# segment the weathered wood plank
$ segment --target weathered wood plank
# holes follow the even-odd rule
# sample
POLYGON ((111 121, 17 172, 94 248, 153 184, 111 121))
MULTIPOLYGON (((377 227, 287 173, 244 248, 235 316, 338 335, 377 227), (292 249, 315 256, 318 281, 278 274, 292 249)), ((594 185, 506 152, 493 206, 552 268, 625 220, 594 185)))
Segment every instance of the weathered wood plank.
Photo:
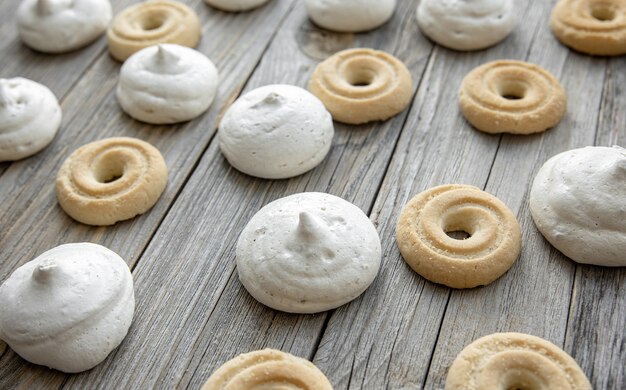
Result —
MULTIPOLYGON (((467 311, 477 310, 483 314, 481 306, 486 304, 491 312, 482 322, 461 324, 463 331, 453 327, 460 336, 472 339, 475 332, 485 323, 496 322, 498 315, 509 311, 501 304, 487 302, 504 279, 512 278, 511 272, 490 287, 451 294, 462 295, 466 300, 453 300, 446 311, 448 289, 425 282, 411 271, 402 261, 393 241, 395 222, 401 208, 411 196, 430 186, 451 182, 469 183, 483 187, 486 183, 498 144, 498 137, 490 137, 474 131, 459 117, 456 95, 461 78, 476 65, 497 58, 525 58, 530 49, 543 45, 542 39, 535 36, 550 5, 531 4, 525 11, 523 19, 529 22, 504 44, 480 53, 456 54, 442 49, 437 51, 430 66, 432 74, 427 77, 420 91, 423 96, 417 102, 427 105, 416 111, 415 125, 408 124, 408 128, 416 127, 419 135, 404 132, 375 207, 374 218, 380 221, 383 239, 387 246, 388 259, 377 282, 389 287, 381 291, 367 291, 364 298, 365 304, 349 313, 335 312, 315 359, 319 365, 333 371, 333 383, 340 388, 421 388, 425 384, 427 372, 445 374, 450 362, 437 358, 429 365, 435 339, 440 347, 454 340, 446 328, 453 322, 446 322, 439 336, 439 325, 444 312, 467 311), (340 349, 333 345, 335 340, 342 340, 340 349), (438 135, 428 134, 433 127, 438 135)), ((429 379, 426 388, 441 388, 442 381, 429 379)), ((526 184, 522 182, 510 187, 515 190, 526 184)))
MULTIPOLYGON (((618 268, 600 267, 577 264, 576 274, 565 342, 566 348, 590 376, 594 389, 621 389, 626 387, 626 296, 624 292, 626 288, 626 269, 622 267, 618 268)), ((626 58, 616 58, 608 60, 607 75, 604 85, 604 91, 595 143, 597 146, 626 145, 626 62, 626 58)))
MULTIPOLYGON (((276 22, 282 19, 292 6, 292 0, 275 0, 259 10, 244 14, 227 14, 215 11, 198 0, 193 2, 203 21, 203 37, 198 48, 215 62, 221 74, 221 82, 218 96, 210 111, 199 119, 176 126, 150 126, 134 121, 122 113, 116 102, 114 91, 119 65, 105 54, 100 57, 63 102, 65 117, 64 127, 52 144, 33 159, 13 163, 0 180, 0 196, 4 201, 0 213, 0 281, 4 281, 14 269, 45 250, 62 243, 86 241, 100 243, 117 252, 132 266, 143 251, 215 132, 218 115, 238 94, 244 83, 256 66, 278 26, 276 22), (156 206, 147 214, 109 228, 93 228, 74 222, 57 206, 54 191, 54 178, 61 163, 76 147, 93 140, 121 135, 138 137, 154 144, 163 154, 170 171, 168 187, 156 206)), ((27 364, 11 351, 4 354, 0 361, 0 388, 11 387, 19 383, 50 387, 58 386, 65 376, 49 370, 40 371, 27 364)))
MULTIPOLYGON (((239 353, 268 346, 290 351, 307 357, 313 355, 326 314, 311 316, 288 315, 271 310, 254 301, 238 283, 234 266, 234 246, 240 231, 254 213, 269 201, 288 194, 307 190, 326 191, 343 196, 366 210, 370 207, 387 165, 406 114, 402 113, 391 121, 358 127, 336 125, 337 132, 330 155, 322 164, 310 173, 291 180, 273 181, 257 180, 234 171, 221 156, 216 141, 212 144, 135 269, 137 294, 140 298, 134 326, 112 363, 119 369, 105 379, 98 375, 81 378, 72 378, 71 385, 80 386, 105 380, 125 386, 131 383, 140 387, 197 388, 216 367, 239 353)), ((325 47, 315 46, 303 35, 315 29, 307 23, 303 3, 298 3, 272 44, 246 88, 252 88, 271 83, 285 83, 304 85, 317 62, 300 51, 298 41, 309 55, 326 51, 325 47)), ((352 38, 354 45, 375 47, 391 51, 406 61, 418 80, 429 55, 430 44, 402 32, 414 23, 412 15, 402 11, 413 7, 406 3, 396 15, 395 23, 382 32, 359 35, 352 38)), ((351 40, 328 34, 331 47, 351 40)))

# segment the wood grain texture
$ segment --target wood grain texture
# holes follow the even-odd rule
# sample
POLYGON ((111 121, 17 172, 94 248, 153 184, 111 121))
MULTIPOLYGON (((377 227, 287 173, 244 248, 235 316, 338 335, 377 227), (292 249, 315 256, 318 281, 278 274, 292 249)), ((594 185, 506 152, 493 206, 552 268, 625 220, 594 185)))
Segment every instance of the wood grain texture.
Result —
MULTIPOLYGON (((58 137, 39 155, 0 168, 0 283, 16 268, 47 249, 66 242, 95 241, 119 253, 133 269, 137 306, 134 321, 126 340, 101 364, 88 372, 71 376, 27 363, 0 341, 0 389, 30 388, 181 388, 197 389, 219 365, 238 354, 270 346, 313 360, 327 375, 336 389, 442 389, 448 369, 458 351, 477 337, 497 331, 523 331, 546 338, 567 350, 578 362, 597 389, 620 389, 626 386, 626 270, 577 265, 548 244, 534 226, 527 207, 528 190, 537 171, 550 156, 565 150, 586 145, 623 144, 626 139, 626 58, 593 58, 572 52, 552 38, 547 21, 554 0, 519 2, 520 25, 507 40, 490 49, 464 54, 432 45, 419 31, 414 15, 418 0, 399 1, 394 19, 377 30, 362 34, 338 34, 319 29, 308 21, 302 0, 274 0, 252 12, 232 14, 214 10, 199 0, 186 0, 199 14, 204 34, 198 48, 216 63, 222 77, 218 97, 208 113, 194 121, 174 126, 149 126, 132 120, 119 109, 114 92, 120 65, 107 56, 103 39, 81 51, 57 57, 38 54, 20 44, 11 21, 17 1, 0 1, 0 77, 18 72, 50 86, 61 97, 65 120, 58 137), (221 155, 215 133, 222 113, 243 92, 266 84, 283 83, 305 86, 316 64, 337 51, 352 47, 370 47, 387 51, 406 62, 413 76, 414 99, 408 109, 388 122, 358 126, 337 125, 332 150, 322 164, 309 173, 290 180, 271 181, 255 179, 233 170, 221 155), (383 265, 374 283, 360 298, 333 311, 312 315, 293 315, 274 311, 256 302, 239 283, 233 251, 239 234, 253 214, 272 200, 301 191, 323 191, 343 197, 370 213, 382 239, 383 265), (456 291, 424 280, 404 263, 395 244, 395 224, 402 207, 410 198, 429 187, 446 183, 474 184, 501 198, 517 216, 523 231, 523 252, 510 271, 488 287, 456 291), (164 154, 170 173, 168 187, 156 206, 144 215, 108 228, 91 228, 72 221, 56 204, 53 181, 60 164, 78 146, 97 139, 118 135, 134 136, 152 143, 164 154), (533 136, 489 135, 476 131, 461 117, 457 105, 457 89, 466 73, 484 62, 503 58, 526 59, 544 66, 560 79, 569 97, 567 115, 555 129, 533 136)), ((116 13, 136 0, 112 0, 116 13)))
MULTIPOLYGON (((302 356, 312 356, 326 315, 298 316, 275 312, 255 302, 239 284, 234 268, 233 249, 239 233, 254 213, 269 201, 296 192, 308 190, 327 191, 347 198, 366 210, 371 206, 377 187, 370 185, 381 181, 407 112, 387 122, 355 127, 336 124, 336 135, 330 155, 321 165, 311 172, 295 179, 271 182, 252 178, 239 173, 228 166, 214 141, 149 246, 135 270, 138 305, 134 327, 116 355, 115 364, 124 368, 115 372, 115 382, 138 384, 142 387, 183 388, 198 388, 216 367, 239 353, 268 346, 288 350, 302 356), (167 305, 173 299, 186 305, 167 305), (150 366, 148 372, 140 367, 150 366), (162 257, 176 260, 162 261, 162 257)), ((267 84, 286 83, 304 86, 317 62, 309 57, 310 53, 322 53, 325 49, 321 47, 314 48, 304 35, 316 30, 308 24, 302 3, 298 3, 282 27, 245 90, 267 84), (298 45, 307 47, 302 53, 298 45)), ((395 53, 419 76, 429 54, 431 46, 423 40, 416 42, 413 36, 403 37, 401 29, 392 32, 399 35, 383 41, 375 33, 353 37, 353 44, 377 47, 395 53)), ((397 24, 413 23, 413 18, 405 12, 397 12, 397 24)), ((79 387, 92 382, 86 379, 70 383, 79 387)), ((336 42, 350 41, 337 37, 336 42)))
MULTIPOLYGON (((576 268, 576 274, 565 343, 566 349, 588 374, 595 389, 622 389, 626 387, 626 300, 624 292, 626 288, 626 271, 624 267, 619 268, 601 267, 578 264, 576 268)), ((595 139, 595 146, 626 145, 626 58, 615 58, 608 62, 595 139)))
MULTIPOLYGON (((151 126, 132 120, 119 109, 114 92, 120 65, 103 53, 63 102, 64 126, 51 145, 36 156, 12 164, 0 180, 0 197, 5 200, 0 215, 0 280, 4 281, 13 270, 47 249, 63 243, 88 241, 105 245, 122 256, 132 267, 142 252, 190 174, 215 131, 218 116, 239 92, 247 78, 254 69, 278 27, 273 21, 282 19, 293 4, 290 0, 278 0, 252 13, 233 15, 215 11, 198 0, 192 3, 204 22, 202 40, 197 48, 215 62, 221 74, 219 94, 208 113, 193 121, 174 126, 151 126), (54 189, 54 177, 63 160, 76 148, 88 142, 112 136, 132 136, 148 141, 157 147, 164 156, 170 172, 167 188, 157 204, 146 214, 111 228, 99 228, 82 225, 68 218, 57 204, 54 189), (225 39, 211 39, 218 36, 225 39)), ((35 370, 11 351, 0 357, 0 388, 33 381, 31 385, 55 387, 66 377, 54 371, 35 370)))

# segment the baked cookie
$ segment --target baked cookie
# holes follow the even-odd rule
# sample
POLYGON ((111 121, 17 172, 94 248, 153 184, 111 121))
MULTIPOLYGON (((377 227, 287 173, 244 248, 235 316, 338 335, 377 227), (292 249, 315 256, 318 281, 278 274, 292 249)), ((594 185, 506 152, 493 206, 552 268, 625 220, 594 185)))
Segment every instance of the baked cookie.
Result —
POLYGON ((563 89, 556 78, 547 71, 536 65, 521 61, 507 60, 498 60, 479 66, 466 75, 462 83, 459 93, 459 101, 460 109, 464 117, 478 130, 489 133, 499 133, 528 134, 541 132, 558 124, 566 111, 566 97, 563 89))
POLYGON ((612 147, 588 147, 566 151, 551 158, 542 166, 536 176, 530 192, 530 210, 536 226, 548 241, 557 249, 573 260, 582 263, 606 266, 626 266, 626 150, 617 146, 612 147))
POLYGON ((380 120, 386 120, 404 110, 410 102, 412 95, 412 78, 406 66, 398 59, 387 53, 370 49, 349 49, 337 53, 320 63, 314 71, 309 82, 309 90, 321 100, 336 121, 351 124, 360 124, 380 120))
POLYGON ((65 161, 58 172, 56 180, 56 191, 59 204, 70 217, 85 224, 98 226, 111 225, 119 221, 130 219, 149 210, 156 202, 162 193, 167 183, 167 168, 160 152, 149 143, 133 138, 118 137, 106 139, 90 143, 75 150, 65 161))
POLYGON ((0 161, 9 161, 18 160, 33 155, 47 146, 54 138, 61 124, 62 114, 61 108, 55 96, 48 88, 43 85, 27 79, 18 77, 10 79, 0 79, 0 161))
POLYGON ((376 277, 381 262, 381 245, 376 229, 367 216, 356 206, 336 196, 322 193, 301 193, 282 198, 263 207, 249 222, 242 232, 237 243, 236 254, 237 269, 240 280, 249 293, 260 302, 274 309, 294 313, 314 313, 333 309, 353 300, 363 293, 376 277))
POLYGON ((332 390, 332 386, 326 377, 317 367, 307 360, 274 349, 267 349, 239 355, 218 368, 203 386, 201 390, 218 390, 281 389, 332 390))
POLYGON ((136 4, 127 8, 115 17, 107 32, 107 36, 109 51, 112 57, 119 61, 124 61, 133 54, 141 49, 161 43, 170 43, 193 48, 197 45, 201 33, 199 20, 196 12, 184 4, 177 1, 167 0, 154 0, 136 4))
POLYGON ((69 373, 81 372, 92 368, 104 360, 124 339, 132 322, 135 304, 132 276, 126 263, 114 252, 100 245, 89 243, 73 243, 59 246, 45 252, 33 260, 18 268, 0 287, 0 305, 2 312, 0 319, 0 336, 15 352, 28 361, 69 373))
POLYGON ((396 0, 306 0, 305 3, 307 12, 309 17, 316 25, 329 30, 340 32, 360 32, 372 30, 386 23, 393 15, 396 5, 396 0))
POLYGON ((521 235, 519 226, 514 215, 498 198, 475 187, 466 185, 443 185, 426 190, 411 199, 401 212, 396 228, 396 238, 399 249, 404 259, 412 269, 428 280, 454 288, 470 288, 491 283, 507 271, 518 257, 521 246, 521 235), (465 239, 455 239, 447 234, 452 232, 465 232, 469 237, 465 239))
POLYGON ((449 370, 444 390, 520 389, 547 390, 592 390, 591 385, 579 366, 568 354, 553 344, 541 338, 521 333, 496 333, 481 338, 466 346, 456 358, 449 370))
POLYGON ((422 32, 432 40, 440 45, 454 50, 465 51, 480 50, 494 45, 505 39, 516 26, 517 20, 513 0, 475 0, 469 1, 447 0, 421 0, 417 10, 417 21, 422 32))
POLYGON ((112 10, 109 0, 23 0, 17 12, 17 24, 20 37, 26 45, 38 51, 48 53, 62 53, 82 48, 95 40, 104 33, 112 17, 112 10))
POLYGON ((220 149, 230 164, 238 170, 252 176, 269 179, 284 179, 300 175, 316 167, 326 156, 329 152, 334 134, 334 128, 331 116, 320 101, 309 92, 299 87, 287 85, 268 85, 251 91, 236 100, 223 116, 219 128, 218 134, 220 149))
POLYGON ((218 72, 214 64, 203 54, 193 49, 173 44, 158 44, 141 50, 130 57, 122 66, 116 92, 119 104, 125 112, 137 120, 153 124, 171 124, 191 120, 205 112, 212 103, 216 94, 219 80, 218 72))
POLYGON ((626 0, 560 0, 553 9, 550 20, 550 26, 555 36, 565 45, 573 49, 587 54, 613 56, 626 54, 626 0))

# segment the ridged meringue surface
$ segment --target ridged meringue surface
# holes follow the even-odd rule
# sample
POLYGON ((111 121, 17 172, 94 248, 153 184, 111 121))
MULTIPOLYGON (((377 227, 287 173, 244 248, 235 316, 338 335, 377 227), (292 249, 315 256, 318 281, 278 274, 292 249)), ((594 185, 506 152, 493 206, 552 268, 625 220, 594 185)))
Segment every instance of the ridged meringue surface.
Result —
POLYGON ((282 198, 263 207, 250 221, 240 235, 236 249, 236 261, 240 281, 252 296, 260 302, 274 309, 295 313, 314 313, 333 309, 353 300, 366 290, 376 277, 381 262, 381 243, 375 227, 366 215, 356 206, 338 197, 323 193, 301 193, 282 198))
POLYGON ((438 44, 454 50, 467 51, 483 49, 494 45, 507 37, 515 27, 517 22, 513 0, 421 0, 417 10, 417 20, 422 32, 438 44))
POLYGON ((315 24, 323 28, 334 31, 343 32, 358 32, 371 30, 380 26, 389 20, 393 14, 396 6, 396 0, 306 0, 305 3, 308 15, 315 24))
POLYGON ((536 226, 548 241, 556 248, 575 262, 607 266, 626 266, 626 150, 620 147, 588 147, 566 151, 551 158, 542 167, 536 175, 530 194, 530 210, 536 226))
POLYGON ((334 128, 331 116, 319 99, 304 89, 289 85, 268 85, 251 91, 236 100, 226 112, 220 124, 218 133, 221 151, 232 166, 249 175, 269 179, 282 179, 296 176, 311 170, 321 162, 329 152, 334 134, 334 128))
POLYGON ((220 9, 224 11, 236 12, 243 11, 247 11, 259 7, 264 4, 270 0, 205 0, 206 3, 216 8, 220 9))
POLYGON ((18 31, 24 43, 35 50, 48 53, 60 53, 75 50, 87 45, 103 34, 112 18, 112 10, 109 0, 23 0, 17 12, 18 31))
POLYGON ((114 252, 100 245, 88 243, 64 244, 49 250, 17 269, 0 287, 0 337, 17 353, 28 361, 69 373, 85 371, 102 362, 112 350, 118 346, 126 335, 132 321, 134 310, 134 296, 132 276, 126 263, 114 252))
POLYGON ((219 79, 218 72, 214 64, 203 54, 193 49, 174 44, 160 44, 140 50, 125 61, 121 69, 117 90, 117 98, 123 110, 135 119, 152 124, 171 124, 190 120, 200 115, 208 109, 214 100, 217 91, 219 79))
POLYGON ((62 112, 56 97, 48 88, 43 85, 27 79, 18 77, 9 79, 0 79, 0 161, 9 161, 18 160, 32 155, 43 149, 51 142, 58 130, 61 123, 62 112))

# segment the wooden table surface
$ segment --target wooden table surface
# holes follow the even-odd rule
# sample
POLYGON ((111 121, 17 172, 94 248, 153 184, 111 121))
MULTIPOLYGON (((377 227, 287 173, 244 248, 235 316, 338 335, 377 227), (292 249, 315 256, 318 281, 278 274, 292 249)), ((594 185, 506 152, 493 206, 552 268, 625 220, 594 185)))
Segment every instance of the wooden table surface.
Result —
MULTIPOLYGON (((401 0, 391 22, 365 34, 339 34, 318 29, 308 21, 302 0, 274 0, 250 13, 230 14, 216 11, 199 0, 186 0, 201 16, 203 34, 198 49, 214 61, 222 75, 218 96, 209 111, 198 119, 175 126, 153 126, 134 121, 120 110, 114 94, 120 65, 108 56, 104 38, 78 52, 51 56, 30 51, 17 37, 14 19, 19 0, 0 1, 0 77, 24 76, 47 85, 58 96, 63 108, 63 125, 51 145, 30 159, 0 165, 0 283, 18 267, 44 251, 63 243, 88 241, 105 245, 122 256, 133 270, 137 307, 127 339, 102 363, 86 373, 67 375, 28 363, 0 342, 0 388, 165 388, 198 388, 218 366, 240 353, 272 346, 312 360, 329 378, 336 389, 442 389, 449 366, 463 347, 482 335, 503 331, 523 332, 546 338, 572 355, 597 389, 626 389, 626 269, 579 265, 553 249, 535 228, 528 209, 528 192, 535 173, 548 158, 565 150, 590 145, 626 144, 626 57, 596 58, 573 52, 556 41, 547 24, 555 0, 518 2, 520 25, 505 41, 487 50, 462 54, 434 45, 420 33, 414 16, 418 1, 401 0), (408 109, 387 122, 356 126, 337 124, 332 150, 320 166, 305 175, 286 181, 258 180, 235 171, 221 156, 215 134, 222 113, 243 92, 267 84, 287 83, 305 87, 315 64, 338 50, 354 47, 370 47, 390 52, 405 62, 413 75, 414 98, 408 109), (327 192, 350 200, 370 215, 378 229, 383 247, 382 267, 374 283, 360 298, 335 310, 314 315, 294 315, 274 311, 256 302, 238 282, 233 249, 244 224, 265 204, 280 197, 304 191, 327 192), (522 254, 507 273, 489 286, 467 290, 454 290, 425 281, 404 263, 395 244, 394 229, 401 208, 412 196, 432 186, 449 183, 473 184, 501 198, 517 216, 523 235, 522 254), (62 161, 80 145, 111 136, 132 136, 151 142, 163 153, 170 171, 168 186, 155 207, 140 217, 109 227, 89 227, 71 220, 57 205, 53 181, 62 161), (477 65, 496 59, 523 59, 545 67, 559 79, 568 93, 567 113, 558 126, 541 134, 528 136, 490 135, 473 130, 458 112, 457 91, 463 76, 477 65)), ((136 0, 113 0, 115 14, 136 0)))

